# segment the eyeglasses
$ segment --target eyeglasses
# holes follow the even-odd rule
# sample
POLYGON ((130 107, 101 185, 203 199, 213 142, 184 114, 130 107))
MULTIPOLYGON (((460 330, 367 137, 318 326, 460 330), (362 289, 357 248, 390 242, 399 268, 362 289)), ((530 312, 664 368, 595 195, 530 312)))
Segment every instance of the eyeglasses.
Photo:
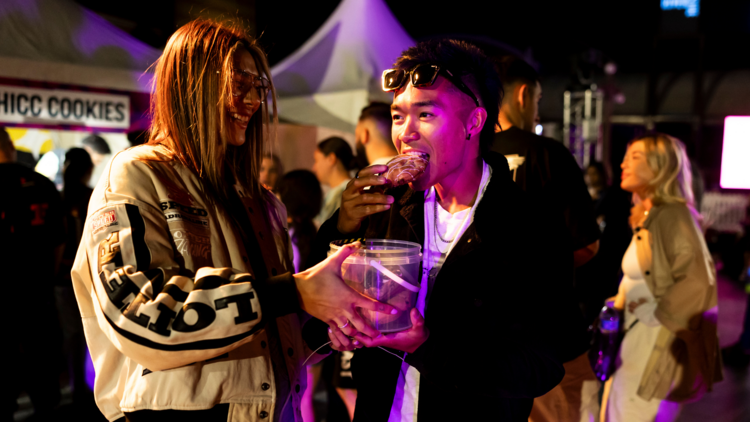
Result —
POLYGON ((455 76, 447 69, 442 69, 439 65, 421 64, 411 70, 407 71, 400 69, 389 69, 384 71, 382 75, 382 86, 384 91, 388 92, 397 90, 410 81, 415 88, 432 86, 437 77, 441 73, 460 90, 472 98, 478 108, 480 106, 479 101, 472 91, 463 83, 459 77, 455 76))
POLYGON ((235 97, 244 97, 250 89, 254 88, 258 90, 259 98, 263 101, 267 98, 270 87, 270 81, 263 77, 246 71, 232 72, 233 86, 233 90, 232 95, 235 97))

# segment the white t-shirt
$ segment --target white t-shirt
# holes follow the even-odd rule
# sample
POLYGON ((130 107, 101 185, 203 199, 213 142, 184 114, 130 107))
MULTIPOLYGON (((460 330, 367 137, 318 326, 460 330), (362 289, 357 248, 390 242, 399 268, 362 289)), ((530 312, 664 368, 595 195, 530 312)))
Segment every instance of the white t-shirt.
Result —
MULTIPOLYGON (((451 214, 437 203, 437 226, 434 221, 435 214, 436 196, 434 187, 425 192, 424 216, 425 228, 425 236, 423 248, 423 259, 421 284, 417 300, 417 308, 424 316, 427 301, 431 293, 435 278, 449 253, 473 221, 473 217, 477 206, 482 198, 491 176, 492 169, 483 161, 483 170, 476 200, 471 208, 451 214), (439 236, 434 232, 439 229, 439 236), (451 242, 444 242, 441 237, 446 240, 451 242)), ((417 420, 418 409, 419 379, 420 375, 417 369, 404 362, 400 371, 396 390, 388 422, 412 422, 417 420)))

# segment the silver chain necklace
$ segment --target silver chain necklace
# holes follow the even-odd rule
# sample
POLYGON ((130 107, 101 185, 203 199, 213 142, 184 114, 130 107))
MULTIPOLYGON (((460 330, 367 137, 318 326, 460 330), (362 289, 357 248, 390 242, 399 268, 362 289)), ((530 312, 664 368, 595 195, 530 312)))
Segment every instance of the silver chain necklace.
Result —
MULTIPOLYGON (((439 232, 438 225, 438 213, 437 209, 438 205, 438 196, 437 191, 435 191, 434 204, 434 216, 433 221, 434 225, 434 230, 440 240, 444 243, 452 243, 457 237, 461 227, 463 227, 466 220, 471 213, 471 206, 468 210, 457 230, 453 238, 449 240, 444 239, 439 232)), ((442 251, 435 240, 435 245, 437 250, 442 254, 446 253, 448 251, 442 251)))

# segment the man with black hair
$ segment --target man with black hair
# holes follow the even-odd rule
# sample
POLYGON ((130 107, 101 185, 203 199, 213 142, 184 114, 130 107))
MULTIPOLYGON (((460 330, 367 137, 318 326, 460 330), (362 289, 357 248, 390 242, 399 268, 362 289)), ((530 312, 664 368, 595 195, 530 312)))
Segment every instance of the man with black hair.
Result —
POLYGON ((381 174, 388 166, 375 165, 361 171, 358 178, 351 181, 342 195, 342 206, 321 228, 314 247, 315 260, 324 259, 330 240, 367 237, 403 240, 421 244, 423 254, 421 284, 416 305, 410 312, 412 329, 370 338, 347 326, 330 329, 331 346, 341 351, 364 345, 355 355, 351 365, 358 392, 354 421, 479 420, 526 421, 534 398, 548 392, 563 376, 562 367, 544 334, 544 316, 538 309, 549 302, 531 241, 538 236, 529 220, 522 192, 511 181, 506 160, 500 154, 484 153, 492 140, 498 112, 500 83, 493 65, 476 46, 458 40, 429 40, 404 51, 392 69, 383 73, 384 90, 395 92, 391 108, 393 141, 400 154, 430 158, 423 174, 413 182, 378 193, 389 185, 381 174), (363 190, 370 185, 380 189, 363 190))
POLYGON ((561 384, 547 394, 535 400, 530 422, 587 420, 598 417, 598 394, 599 384, 588 362, 589 339, 586 322, 581 312, 574 292, 575 280, 574 268, 583 265, 597 253, 600 233, 593 211, 593 205, 580 169, 570 152, 560 142, 534 134, 534 130, 538 116, 538 104, 542 95, 540 79, 536 71, 522 59, 506 56, 497 63, 505 94, 498 115, 498 132, 495 137, 492 149, 508 158, 513 179, 527 194, 533 208, 538 212, 537 219, 550 225, 544 238, 536 240, 546 251, 541 260, 550 271, 548 277, 558 284, 550 287, 556 291, 559 307, 555 314, 556 325, 550 331, 557 334, 556 342, 560 359, 564 362, 566 374, 561 384))
POLYGON ((61 336, 55 304, 54 279, 60 260, 65 237, 63 216, 60 197, 53 183, 46 177, 26 166, 16 162, 16 150, 5 128, 0 127, 0 266, 3 272, 2 279, 3 293, 7 299, 4 303, 4 311, 10 318, 5 328, 4 345, 5 356, 11 364, 6 366, 6 387, 3 394, 1 415, 4 420, 12 420, 18 394, 23 390, 27 392, 31 400, 37 420, 50 420, 60 400, 59 363, 61 356, 61 336))
POLYGON ((391 139, 391 115, 390 104, 379 102, 372 102, 362 110, 355 131, 357 160, 360 168, 364 168, 370 165, 385 164, 398 154, 391 139))

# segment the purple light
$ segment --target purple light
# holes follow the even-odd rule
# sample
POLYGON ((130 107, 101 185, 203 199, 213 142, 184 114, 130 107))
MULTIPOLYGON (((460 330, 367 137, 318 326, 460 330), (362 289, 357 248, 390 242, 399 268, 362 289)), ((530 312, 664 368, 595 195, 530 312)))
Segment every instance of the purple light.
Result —
POLYGON ((750 166, 748 166, 748 158, 750 158, 750 116, 727 116, 725 120, 720 183, 721 187, 727 189, 750 189, 750 166))
POLYGON ((96 378, 95 370, 92 359, 87 346, 86 350, 85 373, 86 383, 90 390, 94 391, 95 378, 96 378))

